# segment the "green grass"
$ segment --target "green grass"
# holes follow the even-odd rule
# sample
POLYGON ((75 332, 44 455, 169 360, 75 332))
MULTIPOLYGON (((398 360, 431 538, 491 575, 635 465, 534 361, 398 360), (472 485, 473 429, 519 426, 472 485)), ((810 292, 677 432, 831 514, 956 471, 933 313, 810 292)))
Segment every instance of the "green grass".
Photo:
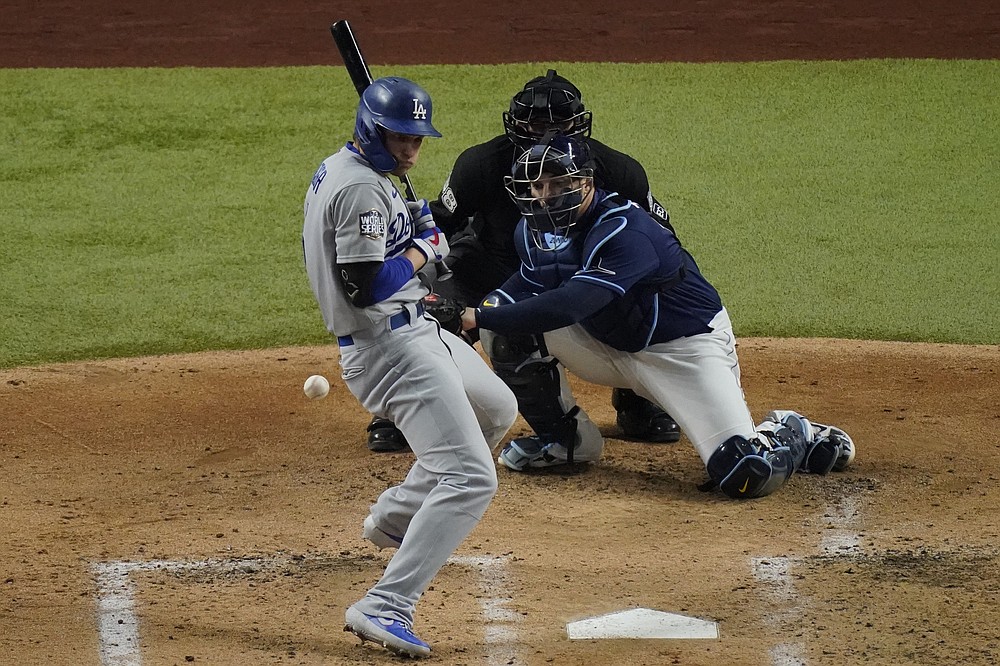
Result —
MULTIPOLYGON (((1000 100, 1000 61, 882 61, 734 64, 555 64, 580 86, 595 117, 594 136, 641 159, 658 197, 670 209, 680 236, 724 296, 740 335, 815 336, 971 343, 1000 343, 1000 213, 1000 100)), ((302 270, 300 239, 302 195, 316 165, 349 137, 357 97, 340 67, 252 69, 0 70, 0 143, 5 147, 0 173, 0 367, 92 358, 319 343, 328 340, 302 270)), ((500 115, 514 90, 550 65, 376 68, 375 75, 398 73, 423 83, 435 101, 435 123, 446 137, 428 142, 412 178, 418 193, 434 197, 460 149, 501 132, 500 115)))

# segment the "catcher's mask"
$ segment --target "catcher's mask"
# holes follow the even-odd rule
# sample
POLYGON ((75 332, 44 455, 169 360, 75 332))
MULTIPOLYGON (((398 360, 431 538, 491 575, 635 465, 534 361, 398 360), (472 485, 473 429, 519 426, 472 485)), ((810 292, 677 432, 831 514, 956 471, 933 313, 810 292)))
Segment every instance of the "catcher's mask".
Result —
POLYGON ((524 216, 535 245, 543 251, 556 251, 568 240, 571 229, 579 219, 581 209, 593 192, 593 168, 586 142, 558 134, 550 134, 524 152, 514 163, 511 176, 505 178, 506 189, 524 216))
POLYGON ((442 137, 431 123, 432 105, 429 94, 416 83, 401 77, 383 77, 372 82, 362 94, 357 111, 355 133, 359 146, 374 168, 383 173, 393 172, 399 163, 386 147, 383 131, 388 130, 404 135, 442 137))
POLYGON ((592 114, 584 108, 579 88, 550 68, 545 76, 535 78, 527 82, 522 90, 515 94, 511 101, 509 111, 503 114, 505 131, 509 139, 522 150, 526 150, 539 141, 547 132, 554 131, 570 136, 583 137, 591 136, 592 114))

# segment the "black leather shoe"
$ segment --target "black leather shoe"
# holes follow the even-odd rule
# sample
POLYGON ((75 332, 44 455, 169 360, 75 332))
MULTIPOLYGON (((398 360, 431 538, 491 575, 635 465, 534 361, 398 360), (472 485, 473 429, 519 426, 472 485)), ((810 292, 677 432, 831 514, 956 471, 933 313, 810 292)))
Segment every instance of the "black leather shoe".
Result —
POLYGON ((679 441, 681 432, 679 426, 669 414, 658 406, 639 396, 630 390, 615 388, 612 395, 612 403, 617 411, 617 423, 626 438, 655 443, 670 443, 679 441))
POLYGON ((379 417, 374 417, 367 428, 368 438, 368 448, 373 452, 386 453, 409 451, 409 446, 405 437, 392 421, 379 417))

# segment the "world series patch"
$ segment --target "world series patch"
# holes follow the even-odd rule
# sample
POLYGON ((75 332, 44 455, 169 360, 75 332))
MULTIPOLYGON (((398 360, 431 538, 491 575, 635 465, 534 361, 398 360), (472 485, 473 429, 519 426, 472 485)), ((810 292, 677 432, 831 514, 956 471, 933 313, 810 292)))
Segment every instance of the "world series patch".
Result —
POLYGON ((362 236, 372 239, 378 239, 385 235, 387 228, 387 223, 381 212, 377 210, 370 210, 359 215, 359 229, 362 236))

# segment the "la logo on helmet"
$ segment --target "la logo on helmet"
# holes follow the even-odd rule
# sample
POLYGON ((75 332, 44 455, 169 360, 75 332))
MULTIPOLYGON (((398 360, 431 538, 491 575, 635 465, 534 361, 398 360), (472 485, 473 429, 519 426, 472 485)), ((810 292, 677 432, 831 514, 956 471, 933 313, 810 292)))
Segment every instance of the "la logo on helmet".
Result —
POLYGON ((427 117, 427 113, 426 109, 419 99, 413 97, 414 106, 413 111, 413 115, 414 119, 419 120, 425 120, 427 117))

